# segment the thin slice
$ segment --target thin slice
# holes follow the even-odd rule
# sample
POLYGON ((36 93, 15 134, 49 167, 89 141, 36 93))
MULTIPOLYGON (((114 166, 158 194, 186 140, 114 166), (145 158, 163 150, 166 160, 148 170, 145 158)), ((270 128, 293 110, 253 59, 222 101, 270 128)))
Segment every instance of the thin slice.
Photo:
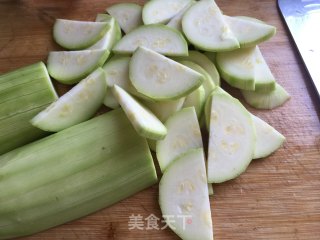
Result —
POLYGON ((240 47, 239 43, 229 27, 222 14, 219 8, 213 0, 202 0, 193 5, 185 14, 182 20, 183 31, 189 41, 193 44, 198 48, 202 50, 209 51, 228 51, 236 49, 240 47))
POLYGON ((120 4, 115 4, 105 10, 113 17, 114 17, 119 24, 121 28, 126 34, 128 33, 139 26, 143 24, 142 19, 142 8, 140 5, 133 3, 118 3, 120 4))
POLYGON ((61 46, 67 49, 72 50, 77 50, 84 49, 92 45, 102 38, 109 28, 109 24, 105 22, 100 22, 78 21, 61 19, 57 19, 54 25, 53 30, 53 36, 56 42, 61 46))
POLYGON ((255 90, 258 91, 262 91, 269 92, 275 89, 276 82, 274 77, 260 50, 258 46, 257 45, 254 52, 255 70, 255 90))
POLYGON ((211 92, 215 89, 216 86, 215 86, 214 82, 209 74, 201 67, 197 64, 193 62, 187 61, 181 61, 182 64, 198 72, 204 76, 204 80, 202 85, 205 91, 205 99, 207 99, 207 98, 211 92))
POLYGON ((232 86, 240 89, 249 90, 255 90, 255 62, 254 55, 255 47, 250 48, 244 48, 238 49, 234 51, 229 52, 217 53, 216 58, 217 67, 220 73, 222 78, 226 81, 232 86))
POLYGON ((169 118, 165 124, 166 128, 167 126, 168 133, 164 139, 157 142, 156 151, 158 161, 162 172, 166 171, 165 170, 170 164, 173 161, 180 155, 191 149, 202 148, 203 146, 200 128, 199 125, 196 113, 193 107, 189 108, 185 108, 176 113, 169 118))
POLYGON ((78 82, 89 74, 97 68, 103 65, 110 53, 108 50, 84 50, 80 51, 54 51, 50 52, 48 57, 47 64, 48 71, 51 77, 60 82, 66 84, 73 84, 78 82))
POLYGON ((92 73, 55 102, 50 105, 31 120, 32 125, 46 131, 57 132, 82 122, 87 120, 92 117, 101 105, 105 95, 106 87, 104 72, 100 67, 92 73))
POLYGON ((254 154, 254 159, 266 157, 274 152, 279 148, 281 147, 285 140, 285 137, 275 129, 267 123, 261 119, 256 116, 252 115, 251 114, 252 117, 256 132, 256 140, 254 154))
POLYGON ((228 24, 231 30, 239 42, 241 48, 244 47, 252 47, 257 45, 269 39, 273 36, 274 36, 276 32, 276 28, 273 26, 263 23, 259 23, 259 22, 243 18, 236 17, 232 17, 224 15, 224 18, 228 24))
POLYGON ((186 97, 184 102, 183 104, 183 108, 190 107, 194 107, 198 118, 199 119, 202 113, 203 108, 205 103, 205 90, 203 86, 200 86, 200 87, 191 93, 186 97))
POLYGON ((178 14, 177 14, 172 18, 170 20, 166 25, 177 30, 181 32, 183 31, 182 28, 182 19, 185 13, 196 1, 192 0, 181 10, 180 10, 178 14))
POLYGON ((134 127, 138 134, 144 137, 149 139, 158 140, 162 139, 166 136, 167 132, 166 128, 156 116, 146 108, 143 106, 129 94, 124 90, 120 87, 114 84, 113 91, 114 95, 125 112, 128 118, 134 127))
POLYGON ((192 0, 150 0, 144 5, 143 10, 142 16, 144 24, 153 24, 164 23, 164 24, 168 23, 171 18, 172 18, 188 5, 189 5, 192 0))
POLYGON ((110 27, 109 29, 100 40, 93 45, 86 49, 102 49, 109 50, 111 51, 115 44, 121 39, 122 35, 120 27, 116 20, 114 18, 107 14, 98 14, 96 18, 96 22, 106 22, 108 23, 110 27))
POLYGON ((275 89, 269 92, 249 91, 241 91, 244 98, 247 103, 251 106, 258 109, 272 109, 280 106, 290 99, 290 96, 288 92, 281 86, 277 83, 276 84, 275 89))
POLYGON ((129 68, 131 81, 136 90, 142 94, 152 99, 160 101, 173 100, 178 99, 189 94, 190 93, 201 85, 203 81, 203 76, 197 72, 158 53, 149 49, 140 46, 137 51, 133 55, 131 59, 129 68))
POLYGON ((159 53, 169 56, 188 56, 188 47, 187 43, 182 34, 178 31, 164 25, 158 24, 151 25, 141 26, 132 31, 126 35, 117 43, 113 49, 113 52, 120 54, 131 54, 139 47, 145 47, 153 50, 159 53))
POLYGON ((143 101, 143 104, 147 107, 158 117, 160 121, 164 122, 173 114, 178 111, 182 109, 184 103, 186 98, 184 97, 179 99, 170 101, 153 102, 149 101, 143 101))
POLYGON ((213 240, 213 230, 209 197, 208 190, 208 186, 206 180, 206 173, 203 149, 189 150, 185 155, 181 156, 172 163, 164 173, 159 185, 159 202, 163 217, 170 223, 169 226, 178 236, 185 240, 193 240, 197 239, 206 240, 213 240))
MULTIPOLYGON (((179 60, 184 60, 193 62, 197 64, 205 70, 210 76, 210 80, 213 81, 216 86, 220 86, 220 77, 217 69, 215 65, 207 56, 202 53, 198 51, 190 50, 188 56, 181 57, 177 57, 174 59, 179 60)), ((214 53, 210 52, 212 53, 210 54, 216 54, 214 53)))
POLYGON ((250 113, 248 112, 238 100, 226 94, 219 91, 213 93, 212 97, 210 123, 209 135, 208 158, 208 183, 220 183, 234 178, 244 172, 252 160, 254 152, 255 136, 255 131, 250 113))

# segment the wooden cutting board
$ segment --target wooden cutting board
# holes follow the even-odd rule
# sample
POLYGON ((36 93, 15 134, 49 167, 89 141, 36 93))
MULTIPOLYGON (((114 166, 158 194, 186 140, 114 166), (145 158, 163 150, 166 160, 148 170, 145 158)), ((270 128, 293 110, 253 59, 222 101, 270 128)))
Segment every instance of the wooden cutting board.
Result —
MULTIPOLYGON (((212 214, 216 240, 229 239, 309 239, 320 239, 320 129, 319 118, 320 102, 305 71, 278 13, 275 0, 256 1, 252 0, 217 0, 218 4, 226 15, 246 15, 258 18, 276 26, 278 30, 277 35, 270 41, 261 45, 262 51, 279 83, 285 87, 293 98, 280 108, 270 111, 258 111, 248 107, 250 111, 267 121, 287 137, 284 147, 268 158, 253 161, 246 172, 236 179, 223 184, 214 186, 215 195, 211 198, 212 214)), ((45 61, 49 50, 59 49, 52 39, 52 26, 56 18, 87 20, 93 20, 96 14, 103 12, 107 6, 120 1, 94 0, 89 1, 81 0, 44 0, 40 1, 26 0, 0 0, 0 74, 40 60, 45 61)), ((158 188, 156 185, 111 207, 91 215, 24 239, 32 240, 59 239, 179 239, 169 229, 161 230, 129 230, 128 217, 141 215, 143 219, 153 214, 160 219, 161 215, 158 204, 158 188)), ((66 89, 56 84, 58 90, 61 95, 66 89)), ((232 93, 241 99, 239 92, 233 89, 232 93)), ((143 227, 147 228, 147 221, 143 227)))

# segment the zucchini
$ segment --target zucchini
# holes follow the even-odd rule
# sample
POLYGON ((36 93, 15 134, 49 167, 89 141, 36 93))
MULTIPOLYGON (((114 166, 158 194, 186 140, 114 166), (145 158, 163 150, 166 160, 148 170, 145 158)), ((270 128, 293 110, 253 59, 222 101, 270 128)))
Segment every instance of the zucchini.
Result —
POLYGON ((250 114, 238 100, 218 90, 213 92, 212 97, 210 120, 208 156, 208 183, 220 183, 235 178, 245 171, 253 158, 255 142, 256 138, 254 125, 250 114))
POLYGON ((46 135, 46 133, 32 126, 29 121, 37 114, 58 98, 50 79, 45 65, 41 62, 39 62, 2 75, 0 75, 0 155, 35 140, 46 135))
POLYGON ((217 52, 224 51, 228 51, 236 49, 240 47, 239 43, 233 33, 230 29, 222 14, 220 9, 216 4, 214 0, 203 0, 196 3, 188 9, 184 16, 182 20, 182 25, 183 31, 188 40, 194 45, 201 50, 217 52))
POLYGON ((84 49, 92 45, 102 38, 107 31, 110 27, 108 23, 104 22, 75 21, 73 20, 57 19, 54 25, 53 30, 53 37, 56 42, 61 46, 67 49, 72 50, 79 50, 84 49))
POLYGON ((192 5, 196 3, 196 1, 195 0, 191 0, 188 4, 173 17, 170 20, 166 25, 169 27, 173 28, 183 33, 182 26, 182 19, 185 13, 192 5))
POLYGON ((72 126, 87 120, 94 115, 102 104, 106 92, 105 73, 100 67, 79 83, 55 102, 50 105, 44 110, 35 116, 31 121, 32 125, 45 131, 56 132, 72 126))
POLYGON ((112 90, 115 97, 123 109, 130 121, 134 127, 138 134, 146 138, 154 140, 158 140, 162 139, 166 136, 167 132, 166 128, 156 116, 150 111, 142 105, 133 97, 128 93, 120 87, 116 85, 114 85, 112 90))
POLYGON ((119 109, 102 115, 20 148, 14 150, 0 157, 0 239, 14 238, 33 234, 87 215, 109 206, 138 192, 156 183, 157 177, 151 154, 145 139, 137 135, 124 113, 119 109))
POLYGON ((159 101, 175 100, 187 95, 200 86, 203 81, 203 76, 199 73, 158 53, 150 49, 139 47, 137 51, 133 55, 130 62, 129 73, 130 78, 133 85, 138 92, 154 100, 159 101))
POLYGON ((144 24, 156 24, 161 23, 165 24, 169 22, 171 18, 178 14, 178 13, 192 2, 192 0, 150 0, 144 5, 143 10, 142 16, 144 24))
POLYGON ((169 166, 163 175, 159 185, 159 202, 163 217, 170 223, 169 226, 178 236, 185 240, 213 240, 213 230, 210 205, 208 189, 206 178, 205 159, 203 149, 201 148, 191 150, 174 160, 169 166))
POLYGON ((282 105, 291 98, 289 94, 280 84, 276 83, 275 88, 275 89, 269 92, 259 91, 248 91, 242 90, 241 92, 246 102, 251 106, 258 109, 273 109, 282 105))
POLYGON ((100 40, 88 48, 86 48, 90 50, 97 49, 102 49, 111 51, 114 45, 121 39, 122 35, 120 27, 116 20, 112 17, 107 14, 98 14, 96 18, 96 22, 106 22, 108 23, 110 28, 109 29, 100 40))
POLYGON ((110 7, 109 7, 105 10, 117 21, 121 28, 126 34, 143 24, 142 17, 142 8, 140 5, 133 3, 118 3, 120 4, 115 4, 110 7))
POLYGON ((167 128, 168 133, 164 139, 157 142, 156 149, 156 153, 159 163, 161 171, 164 172, 165 170, 170 164, 175 159, 180 155, 186 152, 191 149, 202 148, 203 146, 201 133, 196 113, 194 107, 186 108, 181 110, 173 115, 166 121, 165 125, 167 128))
POLYGON ((92 50, 70 51, 54 51, 50 52, 48 58, 47 63, 48 71, 51 77, 60 82, 66 84, 73 84, 78 82, 87 76, 97 68, 102 66, 107 59, 110 53, 109 50, 99 49, 97 50, 92 50))
POLYGON ((153 50, 164 55, 171 56, 188 56, 188 47, 187 43, 182 34, 178 31, 167 26, 160 24, 152 24, 148 25, 141 26, 135 29, 128 34, 123 37, 113 48, 113 52, 117 54, 132 54, 139 47, 145 47, 153 50))
POLYGON ((201 116, 205 102, 205 90, 203 86, 200 86, 200 87, 191 93, 186 97, 184 102, 183 104, 183 108, 192 107, 194 107, 198 118, 199 120, 201 116))

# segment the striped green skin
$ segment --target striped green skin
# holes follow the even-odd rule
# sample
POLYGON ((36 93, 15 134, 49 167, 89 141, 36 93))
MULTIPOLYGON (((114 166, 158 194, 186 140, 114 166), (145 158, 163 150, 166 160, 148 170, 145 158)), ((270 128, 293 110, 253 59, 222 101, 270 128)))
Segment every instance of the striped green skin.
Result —
POLYGON ((44 109, 51 103, 57 99, 57 95, 53 87, 45 66, 42 62, 41 62, 4 74, 0 76, 0 155, 35 140, 48 134, 32 126, 29 121, 37 114, 44 109))
POLYGON ((145 139, 138 135, 121 109, 117 109, 67 129, 0 156, 0 239, 5 239, 28 235, 62 224, 89 214, 109 206, 142 190, 156 183, 157 177, 151 154, 145 139))

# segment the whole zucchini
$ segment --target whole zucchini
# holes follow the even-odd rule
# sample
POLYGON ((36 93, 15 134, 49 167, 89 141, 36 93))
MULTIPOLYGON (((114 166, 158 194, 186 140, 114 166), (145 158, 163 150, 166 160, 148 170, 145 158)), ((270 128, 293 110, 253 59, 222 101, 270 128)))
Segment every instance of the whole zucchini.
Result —
POLYGON ((81 217, 113 204, 135 193, 152 185, 157 182, 157 176, 151 154, 145 139, 138 135, 123 112, 119 109, 102 115, 22 147, 0 156, 0 239, 5 239, 29 235, 81 217))

